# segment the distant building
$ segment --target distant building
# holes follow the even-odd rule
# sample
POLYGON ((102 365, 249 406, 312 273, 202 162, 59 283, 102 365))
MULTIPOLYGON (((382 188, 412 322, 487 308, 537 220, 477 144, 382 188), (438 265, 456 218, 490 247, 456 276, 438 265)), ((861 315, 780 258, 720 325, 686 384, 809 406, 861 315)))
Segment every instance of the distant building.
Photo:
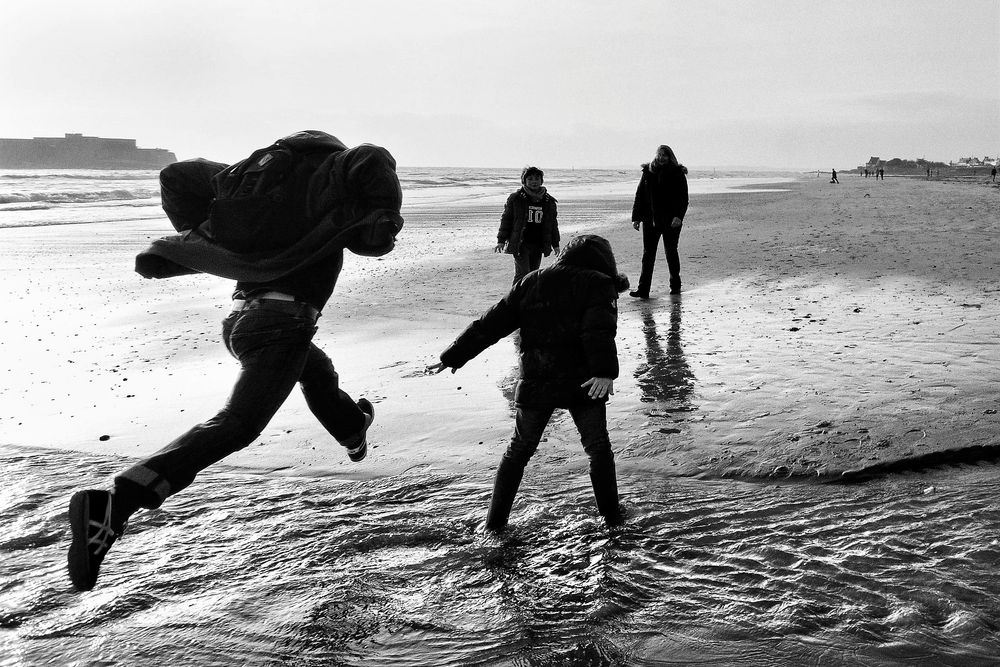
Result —
POLYGON ((877 168, 883 164, 883 162, 880 157, 876 156, 871 156, 865 166, 863 167, 868 169, 869 171, 873 171, 877 168))
POLYGON ((159 169, 177 160, 173 152, 158 148, 149 149, 137 148, 135 139, 101 138, 68 133, 63 137, 37 137, 30 139, 12 139, 0 138, 0 168, 15 169, 46 168, 110 169, 159 169))
POLYGON ((962 157, 955 161, 951 161, 948 165, 955 167, 971 167, 998 166, 1000 163, 1000 158, 991 158, 990 156, 986 156, 981 159, 977 157, 962 157))

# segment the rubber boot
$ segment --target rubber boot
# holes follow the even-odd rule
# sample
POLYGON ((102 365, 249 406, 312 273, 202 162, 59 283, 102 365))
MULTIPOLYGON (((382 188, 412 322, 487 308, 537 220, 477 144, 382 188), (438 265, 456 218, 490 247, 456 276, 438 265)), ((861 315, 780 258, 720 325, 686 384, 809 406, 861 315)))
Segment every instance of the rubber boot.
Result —
POLYGON ((524 467, 506 458, 502 458, 497 472, 489 510, 486 521, 486 529, 495 532, 503 530, 507 524, 511 509, 524 472, 524 467))
POLYGON ((604 517, 607 526, 617 526, 623 522, 619 502, 615 468, 613 464, 609 466, 603 466, 598 470, 591 470, 590 476, 599 513, 604 517))

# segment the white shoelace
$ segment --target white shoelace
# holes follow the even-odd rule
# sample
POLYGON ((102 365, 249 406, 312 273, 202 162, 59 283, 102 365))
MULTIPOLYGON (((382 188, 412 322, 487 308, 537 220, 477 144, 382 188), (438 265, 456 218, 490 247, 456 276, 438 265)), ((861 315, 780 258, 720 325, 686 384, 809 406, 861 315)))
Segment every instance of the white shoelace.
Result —
POLYGON ((88 546, 94 546, 94 553, 98 556, 107 551, 110 545, 110 541, 116 538, 117 534, 111 529, 111 498, 109 497, 103 522, 89 520, 90 527, 97 529, 96 533, 88 538, 88 546))

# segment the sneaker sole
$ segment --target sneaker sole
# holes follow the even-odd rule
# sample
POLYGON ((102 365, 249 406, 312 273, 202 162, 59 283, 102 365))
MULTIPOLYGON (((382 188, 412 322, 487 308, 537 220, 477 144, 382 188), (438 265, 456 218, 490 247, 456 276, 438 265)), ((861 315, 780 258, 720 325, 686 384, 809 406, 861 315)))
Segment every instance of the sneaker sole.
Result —
POLYGON ((96 576, 92 575, 91 568, 90 555, 87 544, 88 539, 87 535, 89 520, 89 496, 87 491, 77 491, 71 498, 69 508, 69 518, 72 534, 72 539, 68 555, 68 568, 69 576, 75 588, 81 591, 90 591, 96 583, 96 576))

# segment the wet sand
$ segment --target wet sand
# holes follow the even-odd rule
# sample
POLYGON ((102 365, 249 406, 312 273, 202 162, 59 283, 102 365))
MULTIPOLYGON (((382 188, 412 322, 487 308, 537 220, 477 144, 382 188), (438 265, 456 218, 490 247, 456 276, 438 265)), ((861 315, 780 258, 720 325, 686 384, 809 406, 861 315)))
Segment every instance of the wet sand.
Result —
MULTIPOLYGON (((608 414, 620 470, 660 468, 665 474, 830 479, 922 465, 978 453, 988 459, 998 442, 1000 267, 1000 189, 990 185, 895 179, 879 182, 844 175, 840 186, 811 178, 763 193, 734 192, 694 197, 681 238, 684 290, 679 298, 665 294, 666 267, 661 255, 648 302, 621 297, 618 335, 621 372, 608 414)), ((134 457, 147 455, 221 407, 237 369, 218 340, 218 323, 227 311, 231 282, 203 275, 151 282, 132 272, 133 257, 148 241, 171 231, 165 220, 1 230, 2 318, 0 443, 134 457)), ((454 375, 425 376, 422 371, 470 320, 503 295, 513 272, 510 256, 492 254, 499 211, 496 201, 408 206, 398 249, 381 260, 349 256, 342 279, 322 318, 316 342, 332 356, 348 392, 374 401, 378 415, 370 435, 373 451, 363 465, 350 464, 294 393, 256 443, 226 460, 227 464, 296 475, 381 476, 414 469, 493 467, 512 430, 510 395, 517 367, 511 340, 502 341, 454 375)), ((630 198, 594 189, 559 197, 562 235, 586 232, 608 236, 624 271, 636 282, 641 241, 628 223, 630 198)), ((551 425, 538 460, 586 467, 571 421, 560 416, 551 425)))

